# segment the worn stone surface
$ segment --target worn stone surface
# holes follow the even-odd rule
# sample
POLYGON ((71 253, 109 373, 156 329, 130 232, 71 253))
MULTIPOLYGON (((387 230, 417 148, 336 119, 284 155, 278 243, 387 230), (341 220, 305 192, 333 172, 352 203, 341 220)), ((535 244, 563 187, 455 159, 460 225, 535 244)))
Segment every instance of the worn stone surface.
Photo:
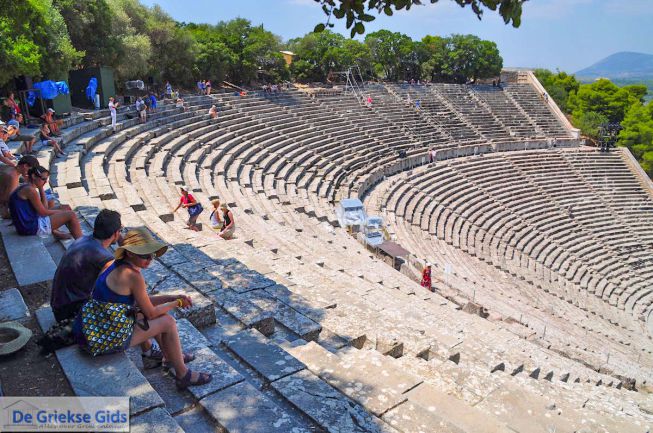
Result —
POLYGON ((220 433, 219 428, 216 424, 216 422, 200 405, 187 411, 174 416, 174 418, 185 433, 220 433))
POLYGON ((472 433, 465 431, 441 418, 436 411, 431 411, 413 403, 407 401, 392 409, 383 415, 382 419, 393 427, 399 430, 403 433, 424 433, 428 432, 447 433, 472 433))
POLYGON ((133 416, 130 420, 130 433, 158 433, 162 432, 171 433, 184 433, 184 431, 168 412, 162 408, 157 408, 137 416, 133 416))
POLYGON ((223 286, 240 293, 244 293, 252 290, 266 288, 277 283, 256 271, 249 268, 236 259, 231 258, 222 260, 215 260, 215 264, 208 270, 212 275, 219 278, 222 282, 223 286))
POLYGON ((271 295, 264 291, 260 290, 256 290, 248 293, 249 300, 255 305, 265 311, 271 312, 274 316, 275 320, 296 334, 301 338, 308 341, 312 341, 317 339, 322 328, 321 326, 287 305, 274 299, 271 295))
POLYGON ((418 386, 407 393, 408 401, 421 407, 434 414, 445 423, 448 425, 453 425, 465 431, 481 431, 489 433, 508 433, 511 431, 506 425, 487 413, 482 412, 451 395, 446 394, 434 386, 425 383, 418 386))
MULTIPOLYGON (((173 373, 164 372, 161 368, 152 368, 154 369, 141 370, 143 375, 165 403, 165 407, 170 414, 174 415, 188 409, 195 404, 195 400, 188 390, 180 391, 176 387, 173 373)), ((136 349, 136 354, 140 359, 140 349, 136 349)))
POLYGON ((17 321, 21 322, 27 320, 29 317, 29 310, 23 299, 23 298, 19 290, 14 288, 13 288, 0 292, 0 322, 11 321, 17 321))
POLYGON ((367 412, 360 406, 352 401, 307 370, 303 370, 272 383, 272 387, 299 409, 330 433, 396 433, 396 430, 367 412))
POLYGON ((152 288, 158 293, 163 294, 184 294, 191 297, 192 302, 192 306, 187 308, 177 308, 171 311, 176 318, 186 318, 197 327, 201 328, 215 323, 215 312, 213 302, 178 277, 172 274, 152 288))
POLYGON ((263 311, 255 305, 250 302, 247 298, 239 295, 229 290, 221 290, 208 294, 215 302, 247 327, 253 327, 258 330, 263 334, 267 336, 271 335, 274 331, 274 319, 271 313, 263 311))
POLYGON ((57 350, 56 356, 68 380, 76 395, 81 396, 130 396, 130 415, 136 415, 156 407, 164 406, 164 402, 136 367, 129 359, 125 353, 120 353, 95 357, 90 356, 76 346, 72 346, 57 350))
POLYGON ((210 273, 193 262, 192 262, 185 265, 175 268, 176 272, 182 277, 193 285, 199 292, 206 294, 222 289, 222 282, 210 273))
POLYGON ((225 342, 229 349, 233 351, 240 358, 269 381, 273 381, 298 371, 305 368, 304 364, 293 357, 280 347, 268 340, 256 330, 249 329, 241 332, 231 337, 225 342))
POLYGON ((201 333, 205 336, 210 343, 212 348, 220 345, 229 338, 245 329, 244 325, 220 307, 215 307, 216 323, 205 328, 201 328, 201 333))
POLYGON ((406 400, 405 392, 413 388, 420 383, 421 379, 405 372, 398 366, 393 365, 390 359, 375 351, 359 350, 348 348, 340 354, 333 354, 313 342, 289 349, 288 352, 304 363, 315 374, 375 414, 380 415, 395 406, 406 400))
POLYGON ((56 269, 56 265, 40 238, 36 236, 19 236, 16 232, 13 226, 10 226, 10 221, 5 220, 0 223, 0 234, 14 275, 19 286, 24 286, 52 280, 56 269), (38 262, 38 266, 33 265, 38 262))
POLYGON ((196 358, 188 364, 188 368, 200 372, 204 372, 212 374, 212 381, 205 385, 189 387, 189 390, 196 399, 200 399, 205 396, 244 380, 243 376, 227 363, 219 357, 208 347, 210 344, 202 334, 185 319, 182 319, 177 321, 177 326, 182 347, 185 352, 193 352, 196 358))
POLYGON ((276 405, 255 388, 246 382, 242 382, 205 398, 199 402, 223 428, 230 433, 307 433, 310 431, 305 428, 292 416, 276 405))

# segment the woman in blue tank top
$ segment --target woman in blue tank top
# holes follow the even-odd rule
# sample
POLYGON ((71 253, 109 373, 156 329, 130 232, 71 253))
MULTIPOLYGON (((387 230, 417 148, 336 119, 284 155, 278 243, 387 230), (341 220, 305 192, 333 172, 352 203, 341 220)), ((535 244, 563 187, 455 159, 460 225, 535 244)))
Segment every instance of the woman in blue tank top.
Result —
MULTIPOLYGON (((128 345, 134 347, 158 335, 165 358, 164 363, 173 367, 175 374, 177 388, 182 389, 191 386, 206 384, 211 381, 211 374, 192 372, 184 363, 194 360, 194 356, 182 352, 175 319, 168 312, 176 308, 184 308, 192 305, 191 299, 184 295, 165 295, 149 296, 146 290, 146 284, 140 270, 147 268, 153 259, 165 253, 168 246, 155 240, 146 228, 140 227, 129 231, 124 238, 123 244, 115 251, 115 261, 97 278, 91 298, 101 302, 118 303, 130 305, 137 305, 149 323, 149 328, 145 329, 135 325, 128 345)), ((73 332, 80 343, 85 344, 81 323, 81 316, 77 315, 73 328, 73 332)))
POLYGON ((27 182, 14 190, 9 199, 9 208, 12 221, 18 234, 26 236, 34 235, 47 236, 51 234, 64 239, 72 237, 76 239, 82 236, 80 224, 74 211, 62 209, 49 209, 44 189, 49 177, 49 171, 42 167, 38 166, 32 168, 28 171, 27 182), (70 235, 58 232, 55 230, 64 225, 68 227, 70 235))

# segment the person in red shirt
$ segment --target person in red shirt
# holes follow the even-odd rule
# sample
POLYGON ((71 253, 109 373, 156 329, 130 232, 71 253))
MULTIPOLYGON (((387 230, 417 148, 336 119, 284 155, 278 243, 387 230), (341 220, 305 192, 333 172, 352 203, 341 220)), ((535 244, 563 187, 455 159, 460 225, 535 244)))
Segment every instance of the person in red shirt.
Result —
POLYGON ((422 275, 421 286, 429 290, 429 291, 433 291, 431 284, 431 264, 427 262, 422 272, 422 275))
POLYGON ((203 210, 202 205, 196 201, 194 197, 188 192, 188 188, 184 186, 180 187, 181 193, 180 201, 177 207, 173 211, 173 213, 177 211, 180 207, 186 208, 189 214, 189 218, 186 224, 187 224, 188 228, 195 231, 200 231, 201 229, 197 223, 197 219, 199 215, 203 210))

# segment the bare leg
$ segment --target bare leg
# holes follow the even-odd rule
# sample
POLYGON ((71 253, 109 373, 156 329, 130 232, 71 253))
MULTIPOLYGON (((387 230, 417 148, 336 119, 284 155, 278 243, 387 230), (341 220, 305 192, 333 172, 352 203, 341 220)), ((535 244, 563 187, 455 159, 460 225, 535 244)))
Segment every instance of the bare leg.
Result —
POLYGON ((57 229, 63 225, 67 226, 74 239, 76 239, 82 236, 82 233, 80 224, 76 214, 72 211, 60 211, 50 216, 51 225, 53 232, 57 229))
MULTIPOLYGON (((131 341, 131 347, 142 343, 148 339, 154 337, 160 342, 161 348, 164 353, 165 358, 172 364, 177 378, 181 378, 185 376, 188 370, 183 361, 183 354, 182 352, 175 320, 172 316, 166 314, 149 321, 149 328, 146 332, 138 327, 134 327, 134 331, 131 341)), ((193 372, 191 379, 194 382, 199 376, 199 372, 193 372)))

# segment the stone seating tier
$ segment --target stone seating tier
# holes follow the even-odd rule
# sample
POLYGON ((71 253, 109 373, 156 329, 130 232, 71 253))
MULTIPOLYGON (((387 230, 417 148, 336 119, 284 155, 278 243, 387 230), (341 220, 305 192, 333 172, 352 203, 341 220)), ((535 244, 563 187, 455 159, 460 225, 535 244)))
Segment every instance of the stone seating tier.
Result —
MULTIPOLYGON (((78 210, 88 228, 101 207, 120 209, 126 225, 146 225, 173 247, 145 273, 150 290, 195 293, 199 311, 177 313, 183 344, 202 356, 193 363, 214 373, 214 383, 192 390, 189 397, 171 393, 158 372, 141 371, 132 375, 139 384, 110 389, 115 394, 144 393, 133 423, 148 432, 165 423, 171 431, 191 430, 194 425, 219 426, 227 431, 407 431, 437 422, 457 431, 476 431, 482 418, 497 431, 547 431, 554 426, 571 426, 583 420, 628 432, 633 419, 649 422, 638 393, 625 392, 619 379, 592 370, 505 330, 501 325, 456 311, 455 305, 434 294, 423 294, 415 284, 371 256, 352 239, 328 224, 331 206, 308 191, 320 191, 324 184, 327 198, 354 191, 360 179, 367 179, 366 164, 392 165, 381 128, 367 130, 346 119, 347 131, 302 116, 302 106, 317 106, 323 116, 335 114, 335 110, 290 91, 290 98, 221 98, 221 115, 217 122, 205 121, 201 111, 210 103, 201 98, 193 101, 198 115, 182 116, 170 112, 146 126, 125 123, 121 133, 96 137, 71 146, 81 155, 52 163, 63 173, 79 170, 81 185, 64 183, 54 189, 78 210), (238 227, 238 239, 221 243, 208 232, 190 232, 169 209, 177 204, 179 183, 188 184, 203 204, 216 195, 233 207, 238 227), (551 421, 546 402, 536 397, 545 393, 553 398, 566 417, 551 421), (535 418, 505 396, 518 390, 535 411, 535 418), (320 130, 311 150, 297 149, 312 131, 306 127, 320 130), (475 412, 471 406, 480 407, 476 417, 461 423, 459 414, 475 412), (468 386, 462 387, 453 379, 464 373, 468 386), (347 370, 330 370, 339 363, 357 367, 347 370), (352 159, 348 146, 361 156, 352 159), (129 203, 130 193, 142 201, 129 203), (333 364, 331 351, 341 360, 333 364), (619 408, 610 403, 616 399, 622 402, 619 408), (245 415, 234 419, 234 409, 245 415), (305 348, 308 358, 296 351, 305 348), (427 408, 438 407, 437 416, 427 408), (243 394, 251 404, 243 405, 243 394), (385 375, 389 381, 374 380, 385 375)), ((68 376, 76 376, 72 365, 87 362, 76 352, 56 354, 68 376)), ((138 355, 115 360, 118 369, 137 370, 138 355)), ((79 393, 90 392, 87 388, 72 386, 79 393)), ((111 377, 107 369, 102 372, 104 381, 111 377)), ((206 228, 207 211, 200 217, 206 228)), ((560 334, 546 336, 558 342, 560 334)))

